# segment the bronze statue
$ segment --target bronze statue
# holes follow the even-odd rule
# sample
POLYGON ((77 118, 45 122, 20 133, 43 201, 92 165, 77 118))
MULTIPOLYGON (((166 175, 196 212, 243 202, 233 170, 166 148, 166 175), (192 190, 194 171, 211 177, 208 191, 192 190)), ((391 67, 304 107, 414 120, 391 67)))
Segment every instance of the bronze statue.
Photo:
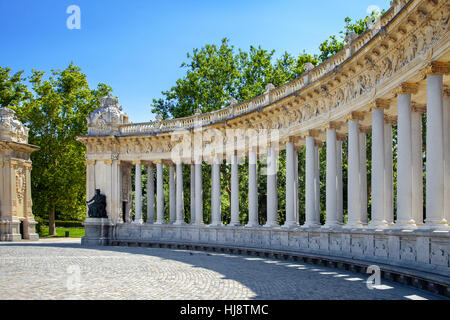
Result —
POLYGON ((96 193, 92 199, 86 202, 88 205, 88 216, 92 218, 107 218, 106 207, 106 196, 100 193, 100 189, 96 189, 96 193))

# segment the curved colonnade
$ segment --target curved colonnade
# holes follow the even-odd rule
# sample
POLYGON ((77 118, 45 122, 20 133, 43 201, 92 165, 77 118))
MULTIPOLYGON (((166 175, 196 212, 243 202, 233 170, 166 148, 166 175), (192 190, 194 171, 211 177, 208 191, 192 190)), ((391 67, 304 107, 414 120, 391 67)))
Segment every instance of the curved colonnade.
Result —
POLYGON ((107 197, 108 220, 87 218, 85 244, 153 243, 200 244, 219 247, 282 251, 358 260, 426 273, 448 291, 450 267, 450 111, 449 2, 444 0, 413 0, 409 1, 393 1, 391 8, 360 37, 349 37, 344 50, 316 68, 308 66, 306 74, 279 88, 268 85, 264 94, 254 99, 240 103, 233 101, 229 107, 207 114, 198 113, 187 118, 138 124, 129 123, 127 116, 112 97, 102 98, 102 106, 88 117, 89 134, 78 138, 87 147, 87 197, 91 197, 98 187, 107 197), (286 223, 278 226, 277 157, 281 149, 286 149, 286 223), (220 165, 225 161, 231 165, 231 223, 222 225, 220 165), (240 226, 238 169, 243 158, 248 158, 248 223, 240 226), (267 188, 267 220, 265 225, 259 225, 257 160, 266 162, 267 188), (211 163, 211 224, 205 225, 203 219, 202 162, 211 163), (323 226, 320 221, 319 150, 326 141, 326 220, 323 226), (190 166, 191 206, 190 224, 185 224, 183 192, 183 164, 190 166), (299 226, 298 166, 305 166, 305 225, 299 226), (348 218, 344 222, 342 142, 346 139, 348 146, 347 180, 348 218), (169 166, 169 222, 164 221, 163 166, 169 166), (142 220, 142 165, 147 166, 147 221, 142 220), (368 186, 366 154, 367 150, 366 137, 371 133, 371 178, 368 186), (135 167, 135 220, 130 221, 132 187, 131 170, 135 167), (394 211, 393 165, 397 166, 397 203, 394 211), (397 160, 393 159, 393 125, 397 131, 397 160), (306 148, 306 163, 298 163, 298 153, 301 148, 306 148), (422 126, 423 114, 426 114, 426 125, 422 126), (426 142, 422 138, 422 130, 426 130, 426 142), (366 212, 370 201, 371 212, 366 212))

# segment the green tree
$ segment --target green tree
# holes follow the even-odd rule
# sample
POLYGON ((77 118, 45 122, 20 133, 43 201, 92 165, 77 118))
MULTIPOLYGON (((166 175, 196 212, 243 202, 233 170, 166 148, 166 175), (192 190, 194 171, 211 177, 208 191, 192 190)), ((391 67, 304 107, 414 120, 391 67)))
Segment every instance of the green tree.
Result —
POLYGON ((86 182, 84 161, 85 149, 83 145, 75 140, 76 136, 86 134, 87 130, 86 119, 87 115, 99 106, 99 98, 110 93, 112 89, 104 84, 99 84, 96 90, 90 90, 85 74, 72 63, 65 69, 61 71, 53 70, 48 79, 44 79, 44 72, 33 70, 29 80, 32 86, 33 93, 31 97, 21 105, 15 107, 19 119, 30 129, 29 136, 29 143, 40 146, 40 150, 32 154, 33 167, 32 176, 33 210, 37 216, 48 217, 49 221, 49 235, 55 234, 55 216, 57 212, 62 217, 82 218, 85 213, 85 188, 86 182))
POLYGON ((0 67, 0 106, 8 107, 9 106, 17 106, 21 104, 26 100, 29 99, 31 94, 28 89, 24 82, 25 80, 23 76, 24 71, 20 71, 12 75, 10 73, 11 69, 4 67, 0 67))

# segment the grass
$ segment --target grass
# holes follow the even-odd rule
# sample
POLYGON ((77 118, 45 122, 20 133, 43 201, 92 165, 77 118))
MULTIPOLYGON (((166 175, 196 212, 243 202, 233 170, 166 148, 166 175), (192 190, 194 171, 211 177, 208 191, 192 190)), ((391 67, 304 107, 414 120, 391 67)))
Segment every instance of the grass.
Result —
POLYGON ((69 230, 69 237, 72 238, 80 238, 84 236, 85 234, 85 229, 83 228, 70 228, 56 227, 56 235, 49 236, 51 235, 47 234, 49 233, 49 228, 45 226, 43 226, 42 228, 41 226, 41 231, 38 235, 43 238, 56 237, 65 237, 65 232, 69 230))

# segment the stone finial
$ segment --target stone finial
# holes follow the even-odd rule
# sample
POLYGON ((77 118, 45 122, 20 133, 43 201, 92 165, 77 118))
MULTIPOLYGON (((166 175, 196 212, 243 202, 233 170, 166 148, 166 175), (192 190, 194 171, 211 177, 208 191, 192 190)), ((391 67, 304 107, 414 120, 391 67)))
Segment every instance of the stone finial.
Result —
POLYGON ((268 83, 265 88, 265 91, 266 93, 271 91, 275 90, 276 87, 271 83, 268 83))
POLYGON ((29 129, 24 126, 15 116, 15 112, 11 109, 3 106, 0 110, 0 138, 7 139, 5 140, 12 141, 22 143, 28 143, 28 135, 29 129))
POLYGON ((158 114, 155 118, 157 122, 161 122, 163 119, 162 115, 158 114))
POLYGON ((123 112, 123 108, 121 106, 119 109, 119 100, 110 95, 98 99, 100 100, 100 107, 93 112, 87 117, 88 127, 88 133, 93 134, 117 132, 119 125, 129 123, 129 119, 127 114, 123 112))
POLYGON ((194 114, 197 116, 202 114, 202 111, 198 108, 194 110, 194 114))
POLYGON ((233 97, 229 100, 230 105, 233 106, 238 104, 238 100, 233 97))
POLYGON ((308 72, 314 69, 315 68, 313 64, 310 62, 309 62, 304 65, 304 69, 307 73, 308 72))
POLYGON ((355 40, 358 36, 356 33, 357 32, 352 31, 348 33, 345 38, 345 42, 348 44, 349 44, 355 40))

